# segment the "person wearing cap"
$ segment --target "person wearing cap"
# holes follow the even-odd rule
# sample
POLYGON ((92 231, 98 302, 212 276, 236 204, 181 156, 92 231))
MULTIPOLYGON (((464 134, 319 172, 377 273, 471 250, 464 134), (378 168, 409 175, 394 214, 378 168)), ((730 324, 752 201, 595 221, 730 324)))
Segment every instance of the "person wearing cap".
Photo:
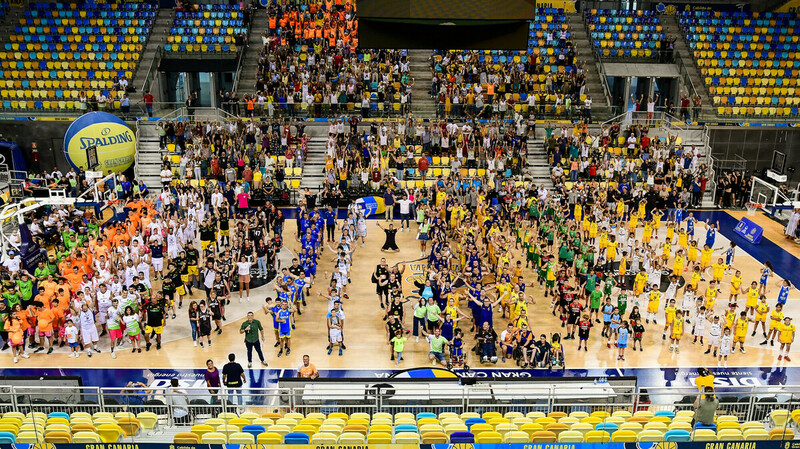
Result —
POLYGON ((2 265, 1 270, 10 273, 11 277, 14 279, 21 268, 21 257, 16 257, 17 255, 15 251, 9 251, 6 258, 2 261, 2 265))
POLYGON ((714 426, 716 412, 719 405, 719 400, 715 397, 713 387, 709 386, 705 386, 703 390, 704 394, 699 395, 695 400, 694 405, 695 411, 693 427, 697 424, 710 427, 714 426))
POLYGON ((796 328, 792 321, 791 317, 786 316, 781 324, 778 325, 779 339, 780 344, 779 351, 778 360, 783 359, 790 362, 789 352, 795 336, 796 328))
POLYGON ((711 388, 713 391, 713 384, 715 377, 707 368, 701 367, 697 369, 698 377, 695 378, 695 384, 698 388, 698 392, 702 392, 707 388, 711 388))

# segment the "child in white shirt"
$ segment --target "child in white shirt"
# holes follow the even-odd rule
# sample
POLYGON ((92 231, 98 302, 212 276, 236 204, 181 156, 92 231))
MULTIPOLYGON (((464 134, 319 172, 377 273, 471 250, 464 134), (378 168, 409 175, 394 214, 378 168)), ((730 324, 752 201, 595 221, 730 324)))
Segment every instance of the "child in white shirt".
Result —
POLYGON ((69 357, 79 357, 79 345, 78 340, 79 332, 77 328, 74 324, 72 319, 68 319, 66 324, 65 331, 65 336, 67 340, 68 344, 72 351, 69 357))

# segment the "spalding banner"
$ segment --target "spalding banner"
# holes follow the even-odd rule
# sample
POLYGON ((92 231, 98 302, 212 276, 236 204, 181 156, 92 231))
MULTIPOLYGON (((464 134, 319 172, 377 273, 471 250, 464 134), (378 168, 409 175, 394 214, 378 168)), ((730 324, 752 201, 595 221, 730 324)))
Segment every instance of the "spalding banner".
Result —
POLYGON ((75 120, 68 128, 64 137, 64 153, 68 162, 74 167, 87 170, 87 148, 96 146, 99 165, 96 170, 101 171, 106 175, 109 171, 120 172, 125 170, 133 164, 136 145, 135 133, 118 117, 105 112, 92 112, 84 115, 75 120))

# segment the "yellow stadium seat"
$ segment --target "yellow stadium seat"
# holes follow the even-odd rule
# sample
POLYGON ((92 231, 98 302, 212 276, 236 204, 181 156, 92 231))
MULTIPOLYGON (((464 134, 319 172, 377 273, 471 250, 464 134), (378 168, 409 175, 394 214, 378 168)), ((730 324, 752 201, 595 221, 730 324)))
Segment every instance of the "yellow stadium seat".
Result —
POLYGON ((721 441, 735 441, 742 440, 743 436, 741 431, 737 429, 722 429, 717 432, 717 439, 721 441))
POLYGON ((547 431, 536 431, 531 436, 531 443, 552 443, 557 442, 557 437, 555 433, 547 431))
POLYGON ((44 437, 46 443, 59 444, 68 444, 72 443, 72 436, 70 432, 56 431, 54 432, 46 433, 44 437))
POLYGON ((795 435, 793 430, 789 428, 778 428, 772 429, 769 433, 769 440, 793 440, 795 435))
POLYGON ((311 444, 337 444, 338 438, 337 440, 337 435, 330 433, 322 432, 314 434, 311 438, 311 444))
POLYGON ((82 431, 72 434, 72 443, 76 444, 81 443, 79 444, 92 443, 100 443, 100 438, 98 434, 94 432, 86 431, 82 431))
POLYGON ((201 438, 201 444, 227 444, 227 435, 223 433, 212 432, 204 434, 201 438))
POLYGON ((477 435, 476 436, 476 443, 481 444, 495 444, 503 442, 503 438, 501 434, 497 432, 493 432, 483 432, 477 435))
POLYGON ((347 432, 340 435, 338 439, 338 444, 365 444, 365 435, 355 432, 347 432))
POLYGON ((692 435, 692 441, 716 441, 716 432, 710 429, 695 429, 692 435))
POLYGON ((637 432, 629 430, 624 430, 620 429, 622 430, 618 430, 611 435, 612 439, 612 442, 635 442, 637 439, 637 432))
POLYGON ((571 431, 567 431, 561 432, 558 436, 558 443, 584 443, 584 434, 577 431, 573 431, 569 430, 571 431))
POLYGON ((390 433, 378 432, 376 433, 370 433, 367 437, 367 443, 372 444, 392 444, 392 436, 390 433))
POLYGON ((265 432, 257 435, 256 440, 258 444, 266 444, 275 445, 283 443, 283 438, 280 434, 272 432, 265 432))
POLYGON ((769 434, 766 430, 762 429, 750 429, 743 432, 743 438, 746 440, 769 440, 769 434))
POLYGON ((770 419, 774 427, 779 428, 785 427, 787 422, 789 418, 789 411, 785 409, 778 409, 770 412, 770 419))
POLYGON ((199 444, 201 439, 199 435, 191 432, 179 432, 173 436, 173 444, 199 444))
POLYGON ((611 441, 610 434, 605 431, 598 431, 594 430, 596 431, 591 431, 587 432, 584 436, 586 443, 606 443, 611 441))
POLYGON ((655 442, 664 441, 664 433, 657 430, 644 430, 637 435, 637 441, 644 442, 655 442))

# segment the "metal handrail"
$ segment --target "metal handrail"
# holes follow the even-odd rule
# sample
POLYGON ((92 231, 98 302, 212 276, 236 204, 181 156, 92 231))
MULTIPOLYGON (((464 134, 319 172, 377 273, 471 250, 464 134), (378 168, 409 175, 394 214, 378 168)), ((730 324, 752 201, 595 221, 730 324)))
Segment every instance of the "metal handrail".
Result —
MULTIPOLYGON (((334 411, 349 413, 361 412, 373 415, 378 412, 440 412, 445 410, 459 412, 539 412, 566 411, 608 412, 601 419, 611 418, 613 412, 632 414, 638 411, 684 413, 694 411, 693 403, 699 394, 696 386, 641 387, 624 383, 624 379, 588 377, 579 381, 582 385, 573 387, 580 392, 569 392, 571 381, 556 381, 549 383, 496 381, 466 386, 440 379, 436 382, 406 382, 388 379, 388 386, 355 380, 325 381, 269 388, 208 389, 202 376, 179 379, 179 389, 171 389, 169 379, 156 379, 151 386, 130 386, 111 388, 36 385, 26 386, 14 385, 0 386, 0 398, 6 405, 4 413, 13 412, 28 413, 75 412, 124 414, 155 413, 159 434, 167 429, 179 429, 206 422, 207 419, 250 412, 259 415, 266 412, 284 414, 302 409, 303 413, 334 411), (393 384, 402 385, 407 388, 392 389, 393 384), (437 384, 453 387, 437 389, 437 384), (341 387, 346 385, 357 387, 351 390, 341 387)), ((776 407, 789 411, 798 407, 800 386, 746 384, 737 382, 731 386, 716 385, 715 396, 720 399, 717 415, 736 415, 740 422, 755 421, 770 424, 770 414, 776 407)), ((139 443, 147 434, 153 442, 153 432, 132 433, 125 440, 139 443)), ((164 438, 171 438, 171 432, 164 432, 164 438)), ((786 419, 786 426, 792 425, 792 420, 786 419)))
MULTIPOLYGON (((137 148, 134 154, 134 175, 135 179, 141 179, 139 158, 140 152, 137 148)), ((138 147, 140 140, 140 134, 142 119, 137 119, 136 126, 136 131, 135 136, 138 147)))
MULTIPOLYGON (((150 43, 150 39, 154 28, 155 28, 155 23, 157 19, 159 13, 161 9, 157 6, 156 8, 155 15, 146 37, 146 43, 148 44, 150 43)), ((148 74, 152 67, 152 60, 151 62, 151 66, 148 70, 148 74)), ((143 88, 142 92, 143 92, 147 91, 143 88)))
POLYGON ((598 73, 600 80, 601 84, 603 87, 606 98, 609 106, 613 105, 612 101, 612 97, 610 91, 610 89, 607 83, 607 76, 605 72, 603 64, 596 55, 594 55, 595 63, 598 68, 598 73))
POLYGON ((153 58, 146 74, 144 82, 142 86, 142 95, 150 90, 150 86, 155 78, 158 72, 158 64, 161 60, 163 56, 164 50, 161 44, 159 44, 156 49, 156 52, 153 58))
POLYGON ((610 119, 606 120, 605 122, 601 123, 601 126, 607 126, 614 123, 615 122, 625 122, 625 121, 628 116, 628 112, 624 112, 615 116, 610 119))
POLYGON ((691 94, 694 96, 699 96, 690 75, 689 74, 688 69, 685 65, 681 56, 677 57, 678 62, 679 74, 682 76, 684 83, 691 87, 691 94))
MULTIPOLYGON (((232 93, 236 94, 238 91, 238 86, 241 76, 244 65, 243 65, 247 51, 247 45, 241 50, 239 51, 238 58, 237 69, 234 76, 232 93)), ((248 15, 249 19, 247 24, 248 36, 252 25, 253 18, 255 14, 252 13, 248 15)), ((248 41, 248 46, 250 43, 248 41)))
POLYGON ((609 86, 607 84, 607 79, 602 62, 599 57, 599 56, 591 44, 591 33, 589 29, 589 24, 586 18, 587 11, 579 14, 587 36, 593 60, 597 68, 600 81, 605 96, 609 106, 613 106, 612 99, 609 86))

